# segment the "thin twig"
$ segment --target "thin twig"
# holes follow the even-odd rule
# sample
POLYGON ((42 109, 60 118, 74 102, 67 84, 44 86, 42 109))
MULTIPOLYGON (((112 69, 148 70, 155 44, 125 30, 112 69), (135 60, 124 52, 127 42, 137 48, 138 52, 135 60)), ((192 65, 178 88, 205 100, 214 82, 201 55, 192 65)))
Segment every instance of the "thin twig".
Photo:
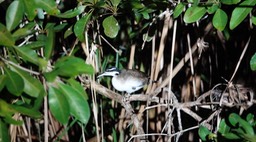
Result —
MULTIPOLYGON (((168 12, 165 13, 165 18, 164 25, 162 30, 162 34, 160 42, 160 45, 158 53, 157 58, 155 69, 154 76, 154 80, 157 80, 160 69, 160 64, 161 60, 163 57, 163 53, 165 45, 165 42, 167 37, 169 26, 170 17, 170 13, 168 12)), ((165 11, 169 11, 168 9, 165 11)), ((153 88, 154 90, 154 87, 153 88)))
POLYGON ((243 52, 242 52, 238 62, 236 66, 235 71, 234 71, 232 76, 229 81, 229 82, 233 82, 232 81, 237 71, 244 56, 245 52, 246 52, 250 42, 251 37, 250 36, 243 50, 243 52))
POLYGON ((120 54, 120 51, 119 51, 112 45, 101 35, 99 36, 113 49, 116 53, 120 54))
POLYGON ((22 70, 35 75, 40 75, 40 73, 26 68, 19 65, 11 61, 9 61, 0 56, 1 61, 2 60, 7 64, 9 64, 22 70))

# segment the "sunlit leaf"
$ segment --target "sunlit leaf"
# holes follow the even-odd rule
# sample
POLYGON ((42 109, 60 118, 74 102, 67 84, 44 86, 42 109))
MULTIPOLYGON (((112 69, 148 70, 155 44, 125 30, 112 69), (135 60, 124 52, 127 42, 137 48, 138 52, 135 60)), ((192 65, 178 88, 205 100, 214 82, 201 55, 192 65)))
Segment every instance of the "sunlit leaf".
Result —
POLYGON ((93 12, 90 12, 85 15, 85 16, 78 20, 74 26, 74 32, 77 38, 81 41, 85 41, 85 37, 84 36, 86 27, 91 17, 92 13, 93 12))
POLYGON ((173 17, 176 18, 182 13, 185 7, 184 3, 181 2, 179 3, 178 4, 175 8, 173 13, 173 17))
POLYGON ((6 82, 6 87, 8 91, 12 94, 16 96, 20 96, 24 89, 24 81, 20 75, 15 72, 14 72, 7 68, 4 68, 4 70, 6 74, 7 77, 6 82))
POLYGON ((70 109, 71 114, 77 119, 82 122, 82 123, 87 124, 90 117, 90 108, 88 103, 85 97, 86 96, 83 96, 70 86, 62 83, 60 83, 58 84, 61 91, 66 97, 69 103, 70 109))
POLYGON ((49 86, 49 100, 48 98, 49 103, 49 107, 51 112, 55 118, 57 120, 62 124, 67 124, 69 119, 69 113, 70 113, 69 109, 69 105, 67 100, 64 94, 63 94, 57 89, 51 86, 49 86))
POLYGON ((72 18, 80 14, 84 11, 85 7, 86 6, 78 6, 77 8, 69 10, 63 13, 56 15, 57 17, 64 18, 72 18))
POLYGON ((228 21, 228 17, 227 15, 223 10, 219 9, 218 9, 214 15, 212 22, 213 22, 213 26, 220 31, 223 31, 226 26, 228 21))
POLYGON ((24 12, 24 6, 23 1, 20 1, 16 0, 14 1, 13 1, 7 9, 6 16, 6 26, 9 31, 11 31, 16 28, 19 24, 22 18, 23 18, 24 12))
POLYGON ((188 23, 192 23, 197 21, 201 19, 204 15, 206 13, 206 9, 205 7, 195 6, 191 6, 193 7, 189 7, 186 11, 184 15, 184 22, 188 23))
POLYGON ((231 17, 229 25, 230 29, 232 30, 238 26, 247 16, 251 11, 253 6, 255 6, 256 2, 256 0, 246 0, 244 1, 237 6, 233 11, 231 17))
POLYGON ((107 17, 103 20, 103 24, 104 32, 107 36, 111 38, 115 38, 117 35, 120 29, 120 27, 118 23, 118 22, 114 16, 109 16, 107 17))
POLYGON ((14 46, 15 42, 14 38, 12 37, 10 32, 8 31, 4 25, 0 23, 0 38, 1 36, 0 41, 0 45, 7 46, 14 46))

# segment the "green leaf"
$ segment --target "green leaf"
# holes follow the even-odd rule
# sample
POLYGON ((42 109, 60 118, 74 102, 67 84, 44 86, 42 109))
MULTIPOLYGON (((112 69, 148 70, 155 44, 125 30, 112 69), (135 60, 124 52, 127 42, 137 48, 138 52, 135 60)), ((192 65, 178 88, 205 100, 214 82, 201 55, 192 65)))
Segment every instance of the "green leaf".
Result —
POLYGON ((90 108, 88 103, 85 97, 86 96, 83 96, 70 86, 65 84, 59 83, 58 86, 61 91, 66 97, 69 103, 70 109, 71 114, 77 119, 82 122, 82 123, 87 124, 90 117, 90 108))
POLYGON ((118 142, 117 138, 118 140, 117 136, 117 133, 115 128, 113 126, 112 129, 112 134, 113 142, 118 142))
POLYGON ((14 47, 14 48, 17 52, 22 58, 22 60, 30 62, 36 65, 38 65, 38 56, 35 51, 27 47, 20 46, 22 47, 14 47))
POLYGON ((86 62, 83 59, 72 56, 67 56, 57 60, 57 61, 55 65, 55 71, 56 71, 58 75, 69 77, 73 77, 83 73, 88 74, 93 74, 94 71, 92 66, 84 63, 86 62))
POLYGON ((2 121, 4 120, 0 119, 0 138, 2 142, 10 142, 11 140, 10 139, 10 135, 8 130, 7 132, 8 128, 8 127, 6 123, 2 121))
POLYGON ((0 116, 4 117, 9 116, 11 116, 17 112, 17 111, 14 110, 11 105, 4 100, 2 99, 0 99, 0 116))
POLYGON ((232 126, 236 126, 238 123, 240 127, 244 130, 246 134, 253 135, 254 135, 254 130, 252 126, 246 121, 239 116, 239 115, 235 113, 232 113, 230 114, 228 119, 230 123, 232 126))
POLYGON ((184 22, 188 23, 192 23, 197 21, 201 19, 204 15, 206 13, 206 9, 205 7, 193 6, 191 7, 189 7, 186 11, 184 15, 184 19, 183 17, 184 22))
POLYGON ((4 117, 3 120, 8 123, 10 124, 17 125, 22 125, 23 123, 23 121, 13 119, 12 116, 8 115, 4 117))
POLYGON ((226 40, 229 40, 231 35, 230 34, 230 30, 226 27, 223 31, 224 36, 226 40))
POLYGON ((84 10, 86 6, 78 6, 77 8, 69 10, 63 13, 56 15, 57 17, 64 18, 72 18, 82 13, 84 10))
POLYGON ((104 32, 106 35, 107 36, 111 38, 115 38, 117 35, 120 29, 120 27, 117 20, 116 20, 114 16, 113 17, 112 15, 107 17, 103 20, 103 24, 104 32))
MULTIPOLYGON (((29 50, 29 49, 33 50, 37 50, 45 46, 45 42, 43 41, 36 41, 29 43, 20 47, 21 48, 25 48, 21 50, 29 50)), ((34 57, 36 56, 34 55, 33 55, 34 57)))
POLYGON ((11 46, 9 47, 14 46, 15 42, 15 41, 11 34, 6 28, 3 24, 0 23, 0 38, 1 36, 0 41, 0 45, 7 46, 11 46))
POLYGON ((48 101, 49 103, 49 107, 51 112, 55 118, 57 120, 62 124, 67 124, 69 119, 69 115, 70 111, 68 102, 64 94, 63 94, 57 89, 51 86, 49 86, 49 97, 48 101))
MULTIPOLYGON (((72 34, 73 34, 72 28, 73 30, 73 25, 71 26, 65 31, 64 35, 64 39, 65 39, 72 34)), ((83 37, 83 39, 84 39, 84 38, 83 37)))
POLYGON ((221 0, 221 3, 229 5, 237 4, 242 0, 221 0))
POLYGON ((255 54, 251 57, 250 62, 250 67, 252 71, 256 71, 256 53, 253 53, 255 54))
POLYGON ((218 132, 222 133, 220 134, 225 134, 229 132, 230 131, 230 127, 226 124, 225 119, 222 119, 219 126, 218 132))
POLYGON ((71 78, 66 81, 70 84, 69 85, 73 87, 73 89, 75 89, 81 96, 85 96, 85 99, 88 100, 88 96, 84 89, 84 88, 79 82, 72 78, 71 78))
POLYGON ((223 31, 225 28, 227 24, 228 18, 227 14, 222 10, 220 9, 218 9, 214 15, 212 22, 213 22, 213 26, 220 31, 223 31))
POLYGON ((246 120, 249 124, 250 122, 250 125, 254 126, 255 125, 255 121, 254 116, 252 113, 250 113, 246 116, 246 120))
POLYGON ((221 135, 223 136, 223 137, 230 140, 236 140, 241 139, 241 137, 234 133, 226 133, 221 135))
POLYGON ((18 121, 12 118, 12 115, 18 112, 14 109, 13 110, 13 106, 5 101, 1 99, 0 100, 0 116, 2 116, 4 121, 11 124, 20 125, 24 122, 20 121, 18 121))
POLYGON ((247 16, 251 11, 252 9, 252 7, 254 7, 256 3, 256 0, 246 0, 244 1, 237 6, 233 11, 231 17, 229 25, 230 29, 232 30, 238 26, 247 16))
POLYGON ((4 68, 7 78, 6 81, 6 87, 8 91, 12 94, 16 96, 20 96, 24 89, 24 81, 20 75, 15 72, 14 72, 7 68, 4 68))
POLYGON ((176 18, 182 13, 185 7, 184 3, 180 2, 175 8, 173 13, 173 17, 176 18))
POLYGON ((16 105, 12 105, 12 108, 19 113, 21 113, 22 114, 30 117, 37 118, 37 119, 42 117, 42 114, 38 111, 28 108, 21 106, 16 105))
POLYGON ((17 29, 12 35, 12 36, 15 40, 24 38, 25 37, 28 35, 32 34, 36 32, 34 29, 34 28, 36 24, 33 22, 28 23, 26 26, 25 26, 22 28, 17 29))
POLYGON ((26 72, 14 67, 12 67, 11 70, 12 70, 20 75, 24 81, 24 92, 30 96, 33 97, 37 98, 43 91, 44 93, 42 94, 45 94, 43 85, 42 85, 40 81, 32 76, 27 72, 26 72))
POLYGON ((141 2, 137 0, 132 0, 134 1, 131 1, 132 8, 135 9, 140 9, 145 7, 141 2))
POLYGON ((220 7, 220 4, 212 4, 212 6, 208 7, 207 8, 207 12, 210 14, 212 14, 216 12, 216 9, 217 11, 220 7))
POLYGON ((253 24, 256 25, 256 16, 252 16, 251 19, 253 24))
POLYGON ((85 41, 85 36, 84 38, 85 30, 90 19, 92 14, 92 12, 90 12, 88 13, 83 17, 79 20, 78 20, 74 26, 74 32, 77 38, 81 41, 85 41))
POLYGON ((119 4, 121 0, 111 0, 112 5, 115 7, 117 7, 119 4))
POLYGON ((144 19, 149 19, 150 17, 148 11, 144 10, 146 11, 141 11, 141 13, 144 19))
POLYGON ((34 100, 33 105, 33 109, 35 110, 39 110, 42 106, 44 99, 44 98, 46 95, 46 94, 45 90, 41 90, 41 91, 36 99, 34 100))
POLYGON ((11 31, 17 27, 22 19, 24 14, 24 3, 23 5, 22 1, 14 0, 16 1, 13 1, 7 9, 6 16, 6 26, 9 31, 11 31))
POLYGON ((62 24, 55 26, 54 29, 55 32, 59 32, 63 30, 68 24, 69 23, 62 23, 62 24))
POLYGON ((58 72, 56 70, 52 70, 54 71, 48 72, 43 73, 44 77, 46 78, 47 82, 54 82, 57 76, 58 76, 58 72))
POLYGON ((57 5, 55 1, 53 0, 34 0, 37 7, 40 8, 41 8, 47 12, 47 14, 52 15, 58 15, 60 12, 58 8, 57 9, 57 5))
POLYGON ((35 0, 21 0, 19 1, 23 1, 25 10, 25 12, 29 21, 35 20, 34 19, 37 14, 37 7, 35 3, 35 0))
POLYGON ((1 81, 0 86, 0 93, 1 91, 4 87, 6 83, 6 75, 2 74, 4 75, 0 75, 0 83, 1 81))
POLYGON ((203 141, 206 141, 207 140, 207 136, 212 133, 206 128, 206 127, 201 125, 199 128, 198 133, 200 137, 203 141))
POLYGON ((55 36, 54 25, 56 24, 52 23, 48 23, 46 27, 47 35, 45 46, 44 53, 46 60, 47 60, 51 57, 53 50, 53 49, 55 45, 55 36))

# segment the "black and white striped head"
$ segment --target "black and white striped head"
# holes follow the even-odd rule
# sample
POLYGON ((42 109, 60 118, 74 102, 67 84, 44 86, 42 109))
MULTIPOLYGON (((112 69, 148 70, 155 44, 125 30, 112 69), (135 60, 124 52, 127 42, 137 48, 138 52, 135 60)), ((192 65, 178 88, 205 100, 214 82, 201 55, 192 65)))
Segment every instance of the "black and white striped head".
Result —
POLYGON ((116 76, 120 74, 120 70, 119 69, 115 67, 111 67, 111 68, 106 69, 106 71, 98 76, 96 77, 99 78, 105 76, 112 76, 112 77, 116 76))

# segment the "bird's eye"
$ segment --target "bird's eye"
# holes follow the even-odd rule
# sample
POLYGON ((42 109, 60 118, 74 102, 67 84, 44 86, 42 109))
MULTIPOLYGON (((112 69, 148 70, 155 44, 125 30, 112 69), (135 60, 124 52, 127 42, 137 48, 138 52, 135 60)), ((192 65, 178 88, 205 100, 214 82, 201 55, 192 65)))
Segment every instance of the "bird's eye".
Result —
POLYGON ((115 75, 118 75, 120 73, 115 73, 115 75))

